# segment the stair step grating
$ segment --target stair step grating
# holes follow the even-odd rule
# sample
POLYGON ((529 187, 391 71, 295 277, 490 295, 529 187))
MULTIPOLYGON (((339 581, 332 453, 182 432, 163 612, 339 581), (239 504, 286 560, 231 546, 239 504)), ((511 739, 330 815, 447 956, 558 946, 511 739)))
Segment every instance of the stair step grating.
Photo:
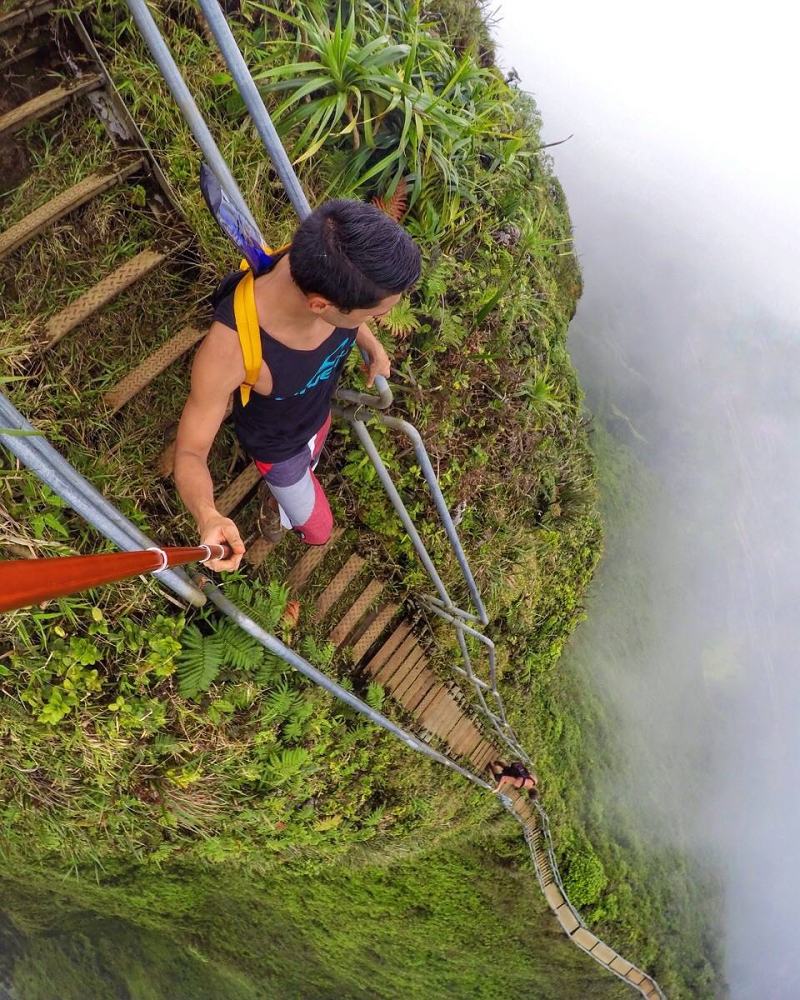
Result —
POLYGON ((67 306, 48 319, 44 325, 45 341, 44 347, 49 348, 58 342, 68 333, 127 289, 150 273, 168 258, 165 254, 148 249, 141 252, 115 269, 67 306))
POLYGON ((358 663, 384 631, 400 609, 399 604, 388 604, 381 608, 374 620, 355 644, 352 651, 353 663, 358 663))
POLYGON ((353 604, 330 633, 329 639, 337 648, 341 646, 366 613, 370 605, 379 597, 385 586, 383 582, 376 580, 372 580, 367 585, 353 604))
POLYGON ((10 135, 28 123, 55 111, 74 98, 99 88, 102 84, 102 78, 97 73, 63 83, 23 103, 0 116, 0 135, 10 135))
POLYGON ((303 590, 314 572, 322 562, 327 554, 342 536, 343 530, 337 527, 333 529, 330 539, 325 545, 309 547, 292 567, 286 578, 286 584, 292 591, 298 594, 303 590))
POLYGON ((404 695, 400 692, 408 688, 426 667, 427 661, 421 647, 415 645, 409 653, 392 673, 391 677, 382 682, 396 700, 402 704, 404 695))
POLYGON ((123 406, 156 377, 205 336, 203 331, 190 325, 183 328, 168 341, 145 359, 132 371, 107 392, 104 398, 111 414, 118 412, 123 406))
POLYGON ((323 619, 342 596, 349 585, 355 580, 365 567, 367 561, 362 557, 354 553, 348 559, 345 564, 337 573, 317 600, 315 608, 315 617, 318 622, 323 619))
POLYGON ((422 655, 422 651, 417 642, 416 636, 409 630, 405 637, 379 669, 372 674, 377 682, 385 686, 401 664, 405 662, 413 653, 415 649, 414 662, 422 655))
POLYGON ((0 259, 17 249, 21 245, 48 228, 61 218, 111 188, 142 168, 143 161, 137 158, 113 172, 100 174, 91 174, 75 185, 57 195, 0 234, 0 259))
POLYGON ((409 712, 415 715, 419 706, 427 697, 431 691, 438 683, 436 676, 430 670, 426 669, 421 672, 419 676, 405 693, 403 699, 403 705, 409 712))
POLYGON ((423 654, 417 661, 413 663, 403 679, 398 681, 394 686, 393 697, 402 702, 403 702, 411 688, 423 671, 428 669, 428 658, 423 654))
POLYGON ((366 665, 366 671, 374 677, 378 673, 380 669, 410 632, 412 627, 410 622, 406 621, 401 621, 388 638, 370 660, 366 665))
POLYGON ((259 536, 248 548, 245 554, 244 559, 247 563, 255 568, 259 567, 276 547, 276 543, 267 540, 259 536))
POLYGON ((249 463, 246 467, 237 477, 223 492, 216 501, 216 508, 220 514, 226 517, 240 504, 255 487, 261 478, 261 474, 254 463, 249 463))

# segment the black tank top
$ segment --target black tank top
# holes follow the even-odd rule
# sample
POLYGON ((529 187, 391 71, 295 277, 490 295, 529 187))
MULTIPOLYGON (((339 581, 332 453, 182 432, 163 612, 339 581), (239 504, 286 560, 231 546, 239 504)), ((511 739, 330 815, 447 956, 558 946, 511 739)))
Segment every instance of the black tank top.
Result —
MULTIPOLYGON (((272 463, 289 458, 301 451, 325 422, 330 412, 330 401, 347 357, 355 341, 357 330, 337 327, 323 343, 313 350, 299 350, 291 348, 271 337, 267 331, 260 327, 262 353, 273 380, 272 392, 267 396, 251 390, 248 405, 243 407, 239 390, 234 391, 234 426, 238 439, 252 459, 272 463)), ((233 303, 233 291, 245 272, 235 272, 223 279, 212 299, 215 305, 214 320, 236 330, 233 303)))

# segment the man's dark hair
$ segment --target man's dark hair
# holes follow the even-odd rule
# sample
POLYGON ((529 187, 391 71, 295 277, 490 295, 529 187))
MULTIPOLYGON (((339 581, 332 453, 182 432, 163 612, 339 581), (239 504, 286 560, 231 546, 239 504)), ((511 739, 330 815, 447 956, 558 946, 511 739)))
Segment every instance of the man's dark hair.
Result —
POLYGON ((315 210, 300 224, 293 238, 289 253, 291 276, 305 294, 318 293, 342 311, 373 306, 390 295, 405 291, 418 281, 421 265, 419 248, 403 228, 377 207, 357 201, 339 199, 326 202, 315 210))

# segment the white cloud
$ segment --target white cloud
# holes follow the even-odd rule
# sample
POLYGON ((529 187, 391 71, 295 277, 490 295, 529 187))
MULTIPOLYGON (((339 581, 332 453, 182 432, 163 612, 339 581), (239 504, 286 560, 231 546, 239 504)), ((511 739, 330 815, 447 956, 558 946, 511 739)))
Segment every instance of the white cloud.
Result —
POLYGON ((794 902, 800 891, 800 858, 794 848, 800 826, 796 790, 800 761, 800 679, 796 670, 800 593, 796 564, 800 547, 800 288, 796 270, 800 254, 800 137, 795 106, 800 87, 800 11, 784 3, 634 2, 533 4, 524 0, 502 0, 497 34, 502 65, 516 68, 542 111, 544 142, 575 136, 551 151, 570 205, 586 286, 570 340, 591 400, 614 404, 639 434, 630 441, 663 484, 664 509, 651 510, 648 530, 617 555, 614 572, 642 582, 650 599, 647 622, 625 633, 631 608, 593 601, 581 648, 592 657, 592 671, 624 714, 634 796, 651 804, 657 822, 674 814, 675 826, 722 857, 727 879, 729 970, 734 998, 792 1000, 800 980, 800 954, 792 937, 794 902))

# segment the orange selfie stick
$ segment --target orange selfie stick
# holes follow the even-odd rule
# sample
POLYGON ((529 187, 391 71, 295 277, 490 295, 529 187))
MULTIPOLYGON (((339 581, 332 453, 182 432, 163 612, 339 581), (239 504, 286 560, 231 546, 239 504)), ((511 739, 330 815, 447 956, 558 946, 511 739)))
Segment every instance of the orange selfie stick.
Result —
POLYGON ((13 560, 0 562, 0 611, 15 610, 50 599, 69 595, 101 585, 148 573, 158 572, 167 568, 193 562, 229 558, 232 550, 226 545, 203 545, 191 547, 152 548, 138 551, 96 555, 40 559, 13 560))

